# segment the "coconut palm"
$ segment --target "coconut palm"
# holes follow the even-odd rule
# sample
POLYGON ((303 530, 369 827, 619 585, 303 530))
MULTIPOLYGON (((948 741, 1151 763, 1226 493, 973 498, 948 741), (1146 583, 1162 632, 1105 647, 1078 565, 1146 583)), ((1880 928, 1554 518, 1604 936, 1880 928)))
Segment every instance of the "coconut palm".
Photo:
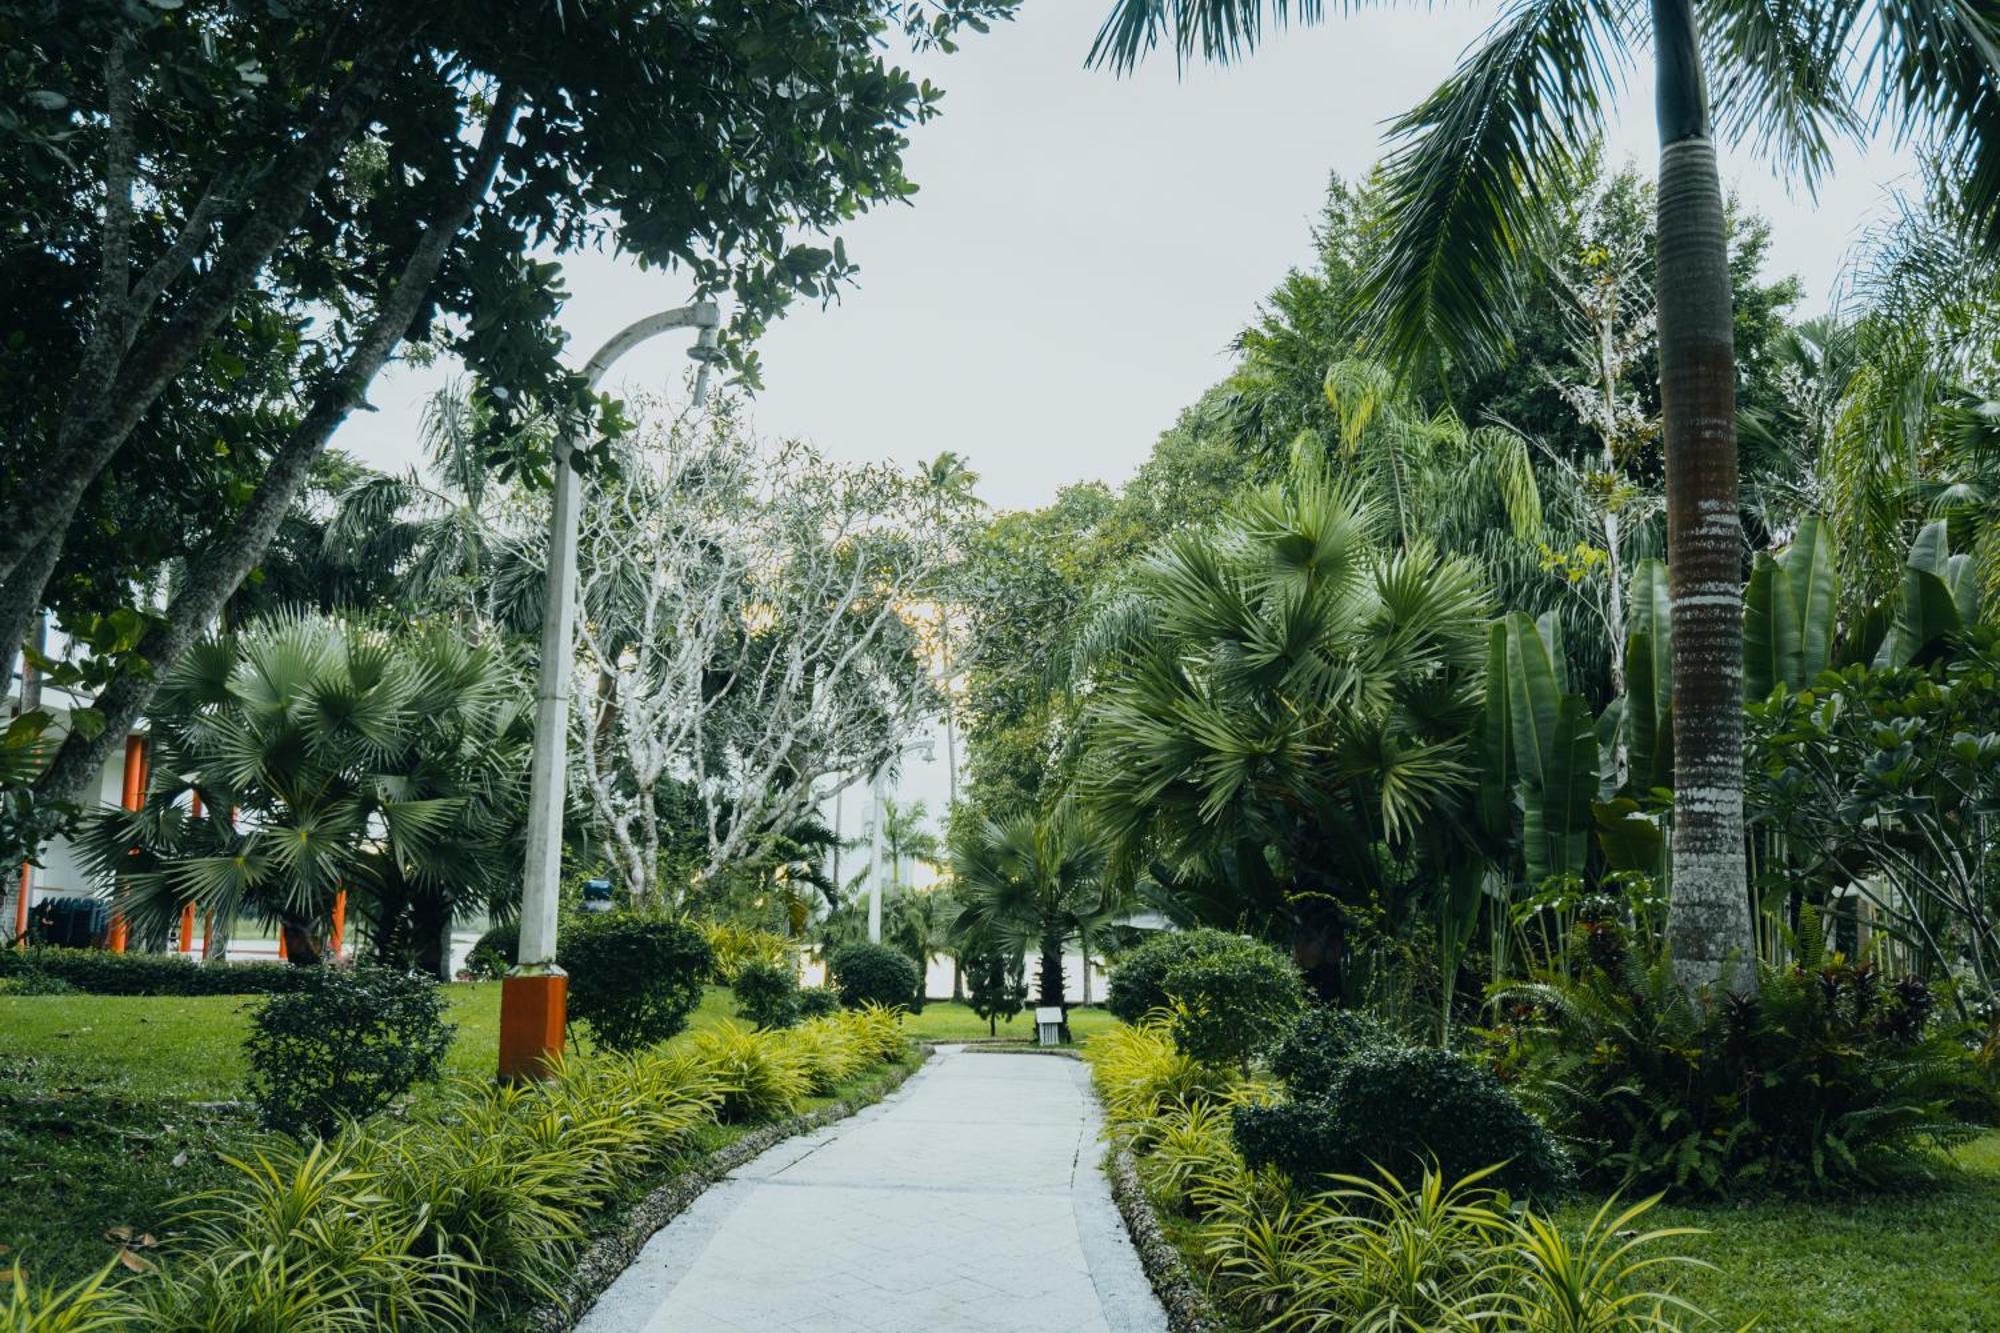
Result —
POLYGON ((93 871, 116 885, 118 907, 139 940, 161 941, 187 905, 227 922, 248 911, 280 926, 293 962, 319 962, 336 899, 344 890, 380 960, 443 974, 451 924, 477 908, 504 914, 518 890, 529 719, 521 692, 499 659, 438 629, 393 636, 322 617, 299 615, 266 621, 196 646, 164 680, 153 710, 155 761, 142 809, 98 811, 87 823, 86 852, 93 871))
MULTIPOLYGON (((1866 5, 1839 0, 1776 5, 1751 0, 1672 0, 1514 0, 1441 88, 1396 123, 1398 143, 1384 170, 1389 235, 1369 283, 1374 331, 1397 363, 1433 366, 1492 355, 1505 346, 1524 255, 1547 204, 1603 134, 1607 106, 1638 50, 1653 50, 1659 140, 1657 304, 1674 648, 1675 809, 1670 934, 1678 974, 1689 985, 1718 980, 1729 957, 1754 954, 1742 822, 1742 593, 1744 544, 1738 505, 1734 343, 1724 208, 1714 130, 1751 144, 1810 188, 1830 162, 1832 142, 1892 126, 1898 138, 1921 140, 1958 190, 1966 232, 1985 250, 2000 248, 2000 20, 1988 8, 1923 1, 1866 5)), ((1323 20, 1325 0, 1116 0, 1089 57, 1125 71, 1165 39, 1179 57, 1227 61, 1257 46, 1267 24, 1323 20)))
POLYGON ((919 987, 913 1003, 916 1011, 921 1012, 924 999, 924 981, 931 960, 941 954, 952 954, 956 963, 954 928, 960 905, 949 886, 933 886, 907 892, 896 900, 885 929, 885 939, 912 959, 918 969, 919 987))
POLYGON ((1409 887, 1468 861, 1471 847, 1454 833, 1471 786, 1469 735, 1477 705, 1487 612, 1483 582, 1470 558, 1440 555, 1426 543, 1391 544, 1392 521, 1349 480, 1301 467, 1290 480, 1246 497, 1211 529, 1179 535, 1139 565, 1130 594, 1105 608, 1084 633, 1088 715, 1080 787, 1087 808, 1105 832, 1121 882, 1147 871, 1236 914, 1215 924, 1283 931, 1300 966, 1324 995, 1352 997, 1349 929, 1357 917, 1400 921, 1414 906, 1409 887), (1429 867, 1422 877, 1405 873, 1417 861, 1429 867))
POLYGON ((1074 807, 1064 804, 1049 812, 954 823, 951 850, 953 876, 962 906, 953 932, 966 946, 1038 954, 1038 1005, 1066 1010, 1063 955, 1072 940, 1080 944, 1124 914, 1128 905, 1106 874, 1106 851, 1074 807))

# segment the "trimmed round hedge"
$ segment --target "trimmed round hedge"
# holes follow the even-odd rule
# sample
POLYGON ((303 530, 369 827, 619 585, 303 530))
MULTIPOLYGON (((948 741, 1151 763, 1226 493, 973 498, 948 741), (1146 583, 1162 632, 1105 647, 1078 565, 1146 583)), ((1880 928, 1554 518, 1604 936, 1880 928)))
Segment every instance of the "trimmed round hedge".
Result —
POLYGON ((1151 1010, 1171 1007, 1172 1002, 1165 985, 1166 974, 1176 966, 1230 953, 1246 943, 1247 937, 1209 928, 1160 932, 1119 958, 1111 969, 1106 1006, 1114 1015, 1129 1024, 1139 1023, 1151 1010))
POLYGON ((829 957, 828 966, 846 1008, 857 1009, 871 1003, 887 1007, 909 1007, 920 981, 915 964, 905 955, 889 946, 869 943, 855 943, 838 947, 829 957))
POLYGON ((568 975, 568 1010, 571 1017, 587 1023, 594 1043, 614 1050, 635 1050, 663 1042, 679 1033, 701 1000, 715 961, 705 932, 687 920, 622 912, 573 918, 559 940, 557 962, 568 975))
POLYGON ((1378 1165, 1406 1178, 1431 1167, 1449 1180, 1503 1162, 1492 1183, 1515 1194, 1544 1199, 1566 1195, 1574 1182, 1573 1166, 1556 1139, 1487 1071, 1457 1053, 1436 1048, 1364 1046, 1334 1065, 1323 1095, 1309 1095, 1270 1105, 1236 1107, 1232 1118, 1237 1145, 1251 1166, 1273 1164, 1300 1184, 1318 1188, 1330 1174, 1373 1178, 1378 1165))

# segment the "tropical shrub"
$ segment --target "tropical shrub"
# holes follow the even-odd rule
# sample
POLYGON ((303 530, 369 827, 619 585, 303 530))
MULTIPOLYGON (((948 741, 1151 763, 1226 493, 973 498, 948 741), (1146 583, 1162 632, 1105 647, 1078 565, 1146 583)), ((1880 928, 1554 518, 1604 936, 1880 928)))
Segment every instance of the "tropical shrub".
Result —
POLYGON ((842 1008, 839 991, 834 986, 800 987, 797 996, 798 1015, 802 1020, 824 1017, 837 1012, 842 1008))
POLYGON ((1179 1050, 1203 1062, 1234 1062, 1247 1071, 1250 1058, 1284 1033, 1307 1002, 1301 975, 1289 957, 1267 945, 1245 938, 1235 938, 1225 945, 1180 958, 1169 965, 1160 981, 1168 997, 1169 1027, 1179 1050))
POLYGON ((437 1077, 456 1028, 445 1020, 445 998, 433 983, 414 975, 364 967, 310 969, 313 983, 307 990, 269 997, 253 1017, 245 1048, 250 1068, 250 1092, 265 1126, 295 1136, 331 1137, 343 1119, 365 1117, 387 1105, 417 1083, 437 1077))
MULTIPOLYGON (((240 1331, 498 1327, 523 1301, 553 1298, 589 1233, 590 1218, 697 1146, 697 1133, 719 1117, 766 1118, 794 1110, 808 1085, 831 1085, 903 1053, 905 1039, 896 1013, 870 1009, 838 1014, 788 1032, 757 1032, 726 1026, 675 1052, 602 1053, 554 1060, 549 1078, 522 1086, 460 1077, 420 1103, 407 1118, 354 1121, 337 1137, 300 1146, 280 1139, 236 1167, 239 1180, 195 1199, 177 1223, 159 1271, 133 1288, 142 1327, 240 1331)), ((122 1298, 20 1290, 11 1299, 0 1289, 0 1312, 29 1311, 44 1322, 0 1324, 5 1328, 115 1328, 123 1323, 47 1321, 48 1310, 122 1310, 122 1298)))
POLYGON ((911 1039, 903 1024, 901 1011, 894 1007, 871 1004, 865 1005, 839 1016, 859 1045, 871 1058, 883 1062, 894 1062, 904 1059, 910 1053, 911 1039))
POLYGON ((1108 1119, 1114 1129, 1144 1137, 1154 1131, 1154 1122, 1168 1110, 1224 1100, 1243 1082, 1231 1067, 1200 1063, 1178 1050, 1164 1023, 1156 1021, 1115 1028, 1092 1037, 1085 1045, 1085 1057, 1093 1067, 1108 1119))
POLYGON ((787 963, 751 961, 739 968, 732 986, 738 1013, 759 1028, 770 1029, 788 1028, 799 1021, 800 991, 796 970, 787 963))
POLYGON ((754 964, 783 965, 791 960, 795 942, 782 934, 727 922, 709 921, 702 925, 714 958, 713 981, 723 985, 732 985, 744 967, 754 964))
MULTIPOLYGON (((1254 1168, 1232 1144, 1231 1107, 1238 1117, 1261 1096, 1254 1083, 1161 1097, 1162 1071, 1176 1062, 1227 1078, 1226 1068, 1196 1065, 1174 1049, 1161 1024, 1128 1027, 1093 1038, 1085 1048, 1101 1098, 1112 1111, 1114 1136, 1137 1155, 1140 1174, 1156 1197, 1194 1219, 1180 1242, 1206 1274, 1208 1291, 1246 1326, 1269 1330, 1506 1328, 1569 1333, 1635 1333, 1709 1323, 1705 1315, 1658 1281, 1664 1271, 1696 1261, 1659 1251, 1660 1242, 1689 1232, 1669 1229, 1639 1233, 1633 1225, 1657 1201, 1605 1206, 1574 1239, 1496 1189, 1499 1167, 1480 1168, 1455 1178, 1428 1167, 1413 1188, 1384 1168, 1313 1184, 1291 1182, 1271 1167, 1254 1168)), ((1363 1042, 1341 1068, 1400 1048, 1363 1042)))
POLYGON ((851 943, 835 949, 828 959, 829 972, 838 987, 843 1005, 856 1009, 872 1004, 891 1008, 909 1006, 920 980, 916 966, 909 958, 888 946, 868 943, 851 943))
POLYGON ((1366 1176, 1378 1167, 1393 1172, 1420 1170, 1428 1164, 1451 1179, 1466 1176, 1498 1160, 1495 1183, 1517 1194, 1544 1198, 1562 1196, 1573 1184, 1573 1168, 1559 1143, 1490 1072, 1460 1054, 1434 1047, 1363 1047, 1335 1066, 1324 1091, 1266 1105, 1245 1105, 1234 1111, 1234 1130, 1239 1148, 1251 1166, 1274 1165, 1304 1187, 1333 1175, 1366 1176))
POLYGON ((1010 1021, 1022 1011, 1026 1003, 1025 960, 1018 952, 984 942, 969 944, 962 958, 969 1006, 977 1016, 989 1022, 989 1036, 997 1034, 997 1021, 1010 1021))
POLYGON ((783 1034, 787 1046, 799 1059, 806 1072, 810 1091, 815 1096, 830 1096, 841 1083, 851 1078, 879 1058, 871 1038, 854 1020, 859 1015, 841 1015, 807 1020, 785 1030, 783 1034))
POLYGON ((1171 1002, 1165 987, 1166 973, 1176 964, 1229 950, 1245 938, 1221 930, 1202 928, 1184 931, 1160 931, 1117 959, 1111 969, 1106 1007, 1116 1016, 1128 1024, 1140 1023, 1152 1010, 1170 1007, 1171 1002))
POLYGON ((376 1190, 377 1175, 356 1161, 352 1144, 316 1142, 306 1146, 280 1144, 234 1164, 242 1177, 234 1186, 197 1196, 182 1220, 154 1279, 136 1288, 145 1308, 139 1327, 220 1330, 471 1327, 474 1308, 467 1263, 455 1256, 424 1253, 419 1221, 376 1190))
POLYGON ((812 1088, 813 1074, 805 1048, 784 1039, 786 1034, 762 1034, 730 1022, 699 1032, 690 1047, 695 1058, 718 1075, 725 1089, 720 1111, 722 1120, 737 1123, 753 1123, 780 1119, 796 1112, 812 1088))
POLYGON ((28 975, 64 984, 75 991, 92 994, 138 996, 185 996, 292 993, 315 985, 313 970, 272 963, 197 962, 180 956, 50 947, 33 948, 0 950, 0 978, 28 975))
POLYGON ((556 961, 569 974, 568 1003, 570 1016, 587 1024, 594 1042, 612 1050, 629 1050, 657 1044, 678 1034, 702 999, 704 986, 715 964, 707 936, 699 927, 685 920, 621 912, 577 918, 560 939, 556 961))
POLYGON ((1721 1195, 1767 1190, 1810 1192, 1875 1187, 1924 1174, 1938 1161, 1932 1149, 1965 1141, 2000 1119, 1990 1072, 1980 1066, 1968 1026, 1940 1020, 1935 993, 1918 977, 1886 978, 1870 965, 1823 953, 1809 913, 1795 965, 1760 969, 1757 987, 1746 993, 1689 996, 1665 959, 1649 963, 1630 955, 1614 920, 1585 922, 1587 963, 1574 981, 1514 987, 1503 993, 1495 1068, 1521 1086, 1575 1145, 1584 1168, 1599 1181, 1721 1195))
POLYGON ((466 962, 466 969, 475 979, 499 979, 518 962, 519 922, 515 921, 495 926, 483 933, 469 952, 466 962))
POLYGON ((1298 1015, 1288 1032, 1270 1049, 1269 1070, 1299 1097, 1321 1095, 1332 1083, 1337 1066, 1361 1051, 1405 1044, 1388 1025, 1368 1011, 1314 1005, 1298 1015))

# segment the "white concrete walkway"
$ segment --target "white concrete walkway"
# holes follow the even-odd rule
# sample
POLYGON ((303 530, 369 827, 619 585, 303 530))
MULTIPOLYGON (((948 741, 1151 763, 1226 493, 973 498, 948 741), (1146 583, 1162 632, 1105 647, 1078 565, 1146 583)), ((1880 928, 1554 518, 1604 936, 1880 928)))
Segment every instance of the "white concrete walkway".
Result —
POLYGON ((652 1240, 580 1324, 581 1333, 770 1333, 776 1331, 907 1333, 1160 1333, 1166 1326, 1100 1172, 1099 1120, 1082 1063, 1054 1056, 972 1053, 945 1047, 892 1098, 822 1131, 780 1144, 713 1188, 652 1240))

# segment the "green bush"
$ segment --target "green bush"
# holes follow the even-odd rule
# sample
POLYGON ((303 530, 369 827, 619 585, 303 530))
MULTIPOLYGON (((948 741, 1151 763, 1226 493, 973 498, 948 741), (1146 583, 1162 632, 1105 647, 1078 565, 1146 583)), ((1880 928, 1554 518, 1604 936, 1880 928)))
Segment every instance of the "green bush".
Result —
POLYGON ((499 979, 518 961, 519 922, 511 922, 493 927, 481 935, 468 955, 465 970, 477 979, 499 979))
POLYGON ((828 1016, 841 1010, 840 994, 837 987, 825 986, 800 988, 797 997, 797 1012, 801 1020, 809 1020, 828 1016))
POLYGON ((780 1029, 792 1027, 800 1018, 800 989, 795 968, 781 963, 750 961, 740 966, 732 986, 738 1013, 761 1029, 780 1029))
POLYGON ((714 965, 707 937, 699 927, 685 920, 622 912, 577 918, 559 941, 558 964, 569 974, 568 1007, 570 1016, 587 1024, 595 1043, 613 1050, 631 1050, 656 1044, 679 1034, 702 998, 704 985, 714 965))
POLYGON ((253 1017, 245 1048, 250 1068, 250 1091, 264 1126, 299 1137, 330 1137, 344 1118, 363 1118, 382 1108, 418 1082, 437 1077, 455 1028, 444 1020, 445 999, 437 987, 421 977, 364 967, 308 969, 315 979, 310 989, 269 998, 253 1017))
POLYGON ((1141 1022, 1150 1011, 1172 1006, 1164 983, 1168 970, 1178 964, 1232 949, 1243 942, 1245 937, 1214 929, 1159 932, 1115 961, 1110 973, 1106 1008, 1129 1025, 1141 1022))
POLYGON ((1235 938, 1226 945, 1182 957, 1168 967, 1161 982, 1169 1000, 1170 1030, 1177 1047, 1192 1058, 1209 1063, 1234 1063, 1247 1068, 1250 1057, 1272 1044, 1288 1029, 1307 1002, 1302 978, 1291 959, 1273 948, 1246 938, 1235 938))
POLYGON ((1338 1065, 1364 1049, 1399 1046, 1405 1044, 1387 1024, 1367 1011, 1314 1005, 1298 1015, 1291 1028, 1270 1052, 1270 1070, 1300 1097, 1323 1095, 1331 1084, 1338 1065))
POLYGON ((134 953, 117 954, 105 950, 32 947, 25 950, 0 949, 0 978, 24 976, 62 983, 72 990, 90 994, 134 996, 193 996, 239 994, 285 994, 312 987, 316 969, 280 963, 197 962, 181 956, 134 953))
POLYGON ((1455 1052, 1430 1047, 1363 1047, 1335 1066, 1325 1092, 1267 1105, 1244 1105, 1235 1110, 1233 1127, 1239 1149, 1252 1167, 1273 1164, 1302 1186, 1318 1187, 1329 1174, 1372 1178, 1377 1168, 1393 1172, 1434 1170, 1453 1180, 1502 1161, 1495 1182, 1519 1195, 1557 1197, 1570 1189, 1573 1173, 1568 1158, 1553 1136, 1485 1069, 1455 1052))
POLYGON ((837 948, 829 958, 829 972, 838 986, 843 1006, 854 1010, 873 1003, 888 1008, 908 1007, 919 983, 918 969, 908 957, 888 946, 868 943, 854 943, 837 948))
POLYGON ((1595 919, 1578 927, 1587 936, 1577 954, 1590 960, 1574 983, 1516 987, 1501 995, 1496 1068, 1544 1106, 1549 1117, 1574 1143, 1587 1173, 1606 1185, 1730 1195, 1772 1190, 1806 1193, 1880 1187, 1925 1174, 1941 1164, 1933 1149, 1967 1141, 2000 1118, 1991 1076, 1974 1055, 1975 1035, 1968 1027, 1939 1021, 1934 993, 1918 978, 1887 979, 1871 966, 1817 953, 1818 922, 1801 933, 1807 953, 1796 966, 1761 969, 1757 987, 1747 994, 1687 994, 1665 959, 1648 965, 1629 953, 1617 923, 1595 919))

